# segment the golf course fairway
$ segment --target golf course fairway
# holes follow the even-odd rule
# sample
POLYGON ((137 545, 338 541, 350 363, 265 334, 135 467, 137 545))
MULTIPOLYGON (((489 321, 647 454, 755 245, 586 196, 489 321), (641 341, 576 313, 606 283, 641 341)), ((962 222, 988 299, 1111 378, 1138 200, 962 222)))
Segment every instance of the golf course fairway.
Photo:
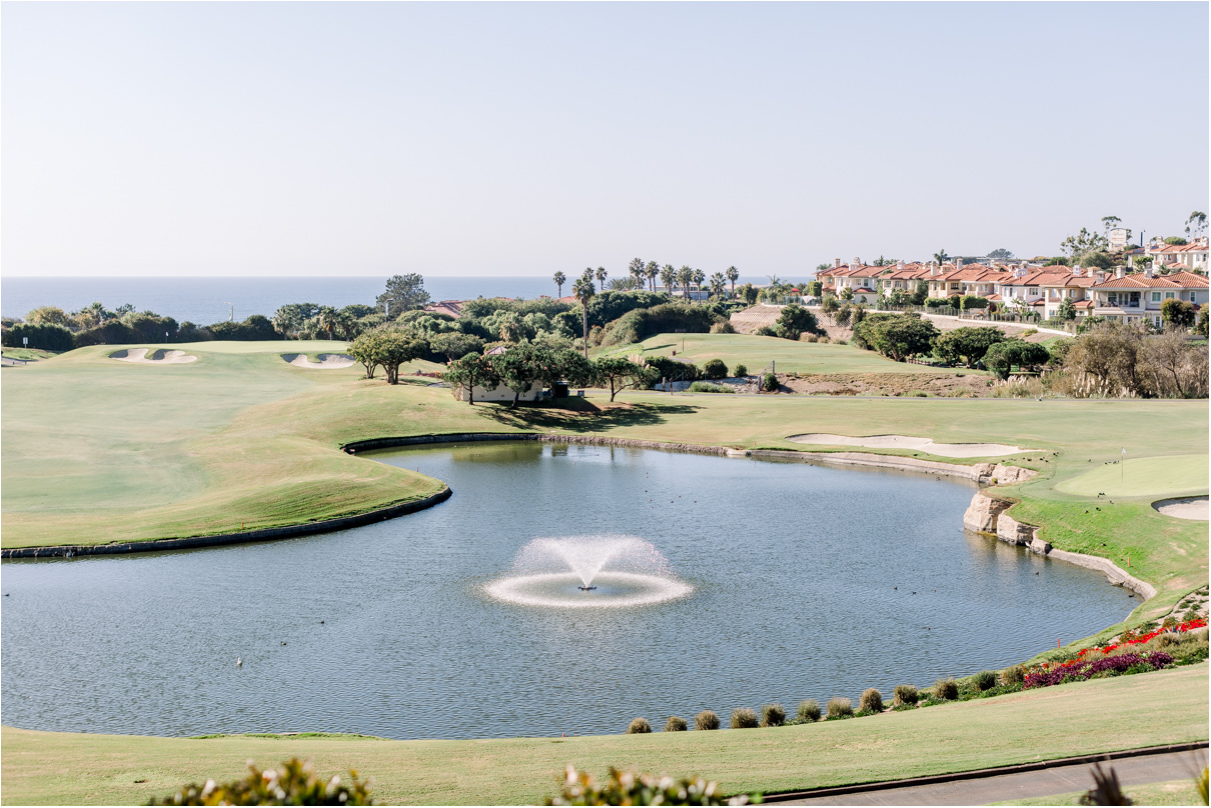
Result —
MULTIPOLYGON (((363 379, 362 367, 311 369, 285 363, 281 354, 342 353, 345 342, 174 343, 197 360, 178 364, 134 364, 108 358, 117 349, 164 346, 95 346, 3 371, 2 548, 109 543, 251 531, 357 514, 423 499, 444 488, 443 481, 348 454, 342 446, 375 438, 474 433, 547 433, 744 449, 814 450, 786 439, 795 434, 908 435, 946 443, 997 443, 1038 448, 1037 452, 1005 458, 944 458, 902 448, 862 451, 954 463, 1005 462, 1039 472, 1033 480, 996 491, 1017 502, 1009 512, 1058 549, 1103 556, 1155 586, 1158 593, 1123 622, 1073 644, 1088 644, 1160 615, 1208 580, 1207 524, 1164 516, 1150 506, 1158 498, 1207 493, 1207 401, 681 395, 624 391, 613 405, 601 391, 561 408, 459 403, 431 378, 408 374, 438 368, 418 362, 401 369, 401 385, 363 379)), ((760 730, 480 741, 392 741, 352 737, 171 739, 48 733, 4 727, 4 803, 140 803, 189 781, 238 776, 249 757, 264 766, 294 755, 312 757, 322 773, 353 768, 374 779, 376 800, 391 803, 520 803, 537 801, 557 790, 556 778, 568 762, 601 773, 608 764, 679 774, 702 773, 733 791, 775 791, 945 772, 1207 738, 1207 665, 1080 683, 852 721, 760 730)), ((855 348, 730 335, 687 335, 687 354, 703 359, 725 354, 755 370, 767 364, 765 340, 807 372, 892 372, 906 368, 855 348)), ((684 335, 661 335, 653 345, 672 344, 684 335)))

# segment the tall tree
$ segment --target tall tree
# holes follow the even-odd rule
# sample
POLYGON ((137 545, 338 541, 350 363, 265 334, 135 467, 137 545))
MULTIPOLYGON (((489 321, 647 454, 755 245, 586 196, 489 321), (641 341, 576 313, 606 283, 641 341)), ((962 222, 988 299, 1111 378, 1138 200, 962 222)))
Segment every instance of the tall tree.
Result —
POLYGON ((677 272, 677 280, 682 290, 683 297, 688 301, 689 299, 689 289, 693 279, 693 270, 687 265, 683 265, 677 272))
POLYGON ((376 308, 385 311, 388 298, 392 301, 392 309, 397 315, 406 311, 422 308, 430 302, 430 297, 424 288, 423 277, 419 274, 412 273, 405 275, 396 275, 387 281, 385 292, 376 298, 376 308))
POLYGON ((698 291, 701 293, 702 285, 706 279, 706 276, 704 271, 700 269, 694 269, 692 275, 692 279, 698 291))
POLYGON ((652 370, 645 366, 636 364, 623 357, 606 357, 591 363, 596 382, 607 387, 610 391, 610 401, 613 402, 617 392, 630 387, 638 387, 646 384, 653 374, 652 370))
POLYGON ((1202 235, 1206 232, 1207 224, 1207 215, 1205 212, 1193 211, 1186 223, 1186 227, 1185 231, 1188 236, 1198 237, 1202 235))
POLYGON ((672 295, 674 291, 674 286, 677 279, 677 270, 670 264, 664 266, 659 273, 661 282, 669 294, 672 295))
POLYGON ((740 274, 738 269, 734 266, 729 266, 725 272, 725 276, 729 282, 733 297, 735 293, 735 283, 738 279, 740 274))
POLYGON ((562 287, 567 281, 567 276, 561 271, 556 271, 553 276, 553 280, 557 285, 557 296, 562 298, 562 287))
POLYGON ((1104 227, 1104 235, 1108 238, 1110 230, 1114 229, 1121 223, 1121 219, 1118 216, 1103 216, 1101 220, 1104 227))
POLYGON ((594 296, 596 292, 592 279, 592 270, 588 270, 573 284, 573 294, 580 302, 582 309, 583 342, 584 356, 587 361, 588 355, 588 306, 590 301, 594 296))
POLYGON ((603 289, 605 288, 605 282, 609 272, 603 267, 598 267, 594 274, 596 278, 598 288, 603 289))
POLYGON ((656 292, 656 280, 659 275, 660 268, 656 261, 649 261, 645 267, 645 275, 649 283, 652 292, 656 292))
POLYGON ((474 405, 474 389, 477 385, 486 389, 495 387, 500 381, 495 368, 489 358, 477 353, 471 352, 450 363, 442 378, 456 391, 461 387, 467 389, 470 404, 474 405))
POLYGON ((646 277, 645 268, 645 264, 641 258, 633 258, 628 266, 628 271, 631 276, 636 282, 636 288, 643 288, 646 277))
POLYGON ((932 255, 936 262, 940 265, 944 263, 951 258, 944 249, 943 249, 932 255))
POLYGON ((722 298, 726 290, 725 277, 723 273, 716 272, 710 278, 710 293, 712 297, 717 297, 722 298))

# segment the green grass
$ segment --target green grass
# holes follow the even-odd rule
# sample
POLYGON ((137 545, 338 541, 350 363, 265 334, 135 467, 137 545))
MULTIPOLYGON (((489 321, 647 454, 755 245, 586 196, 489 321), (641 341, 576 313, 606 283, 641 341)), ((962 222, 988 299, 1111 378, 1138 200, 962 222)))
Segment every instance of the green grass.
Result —
MULTIPOLYGON (((850 345, 798 342, 772 337, 737 334, 660 334, 636 344, 599 349, 600 355, 626 355, 641 354, 667 356, 676 349, 678 358, 685 357, 700 366, 712 359, 722 359, 730 370, 738 363, 746 365, 750 374, 757 374, 774 360, 777 372, 806 374, 871 373, 950 374, 955 370, 891 361, 874 352, 860 349, 850 345)), ((986 375, 982 372, 966 370, 967 374, 986 375)))
POLYGON ((1205 664, 1139 675, 1083 682, 980 700, 854 719, 778 728, 579 737, 451 741, 388 741, 345 736, 324 738, 235 736, 200 740, 39 732, 3 727, 4 804, 134 804, 165 795, 186 782, 233 778, 243 773, 248 758, 263 766, 294 756, 312 758, 323 775, 352 769, 372 778, 374 799, 385 804, 533 804, 557 792, 562 769, 570 763, 600 776, 611 765, 677 775, 700 774, 719 781, 726 792, 782 791, 931 775, 1208 738, 1208 670, 1205 664))
MULTIPOLYGON (((1042 537, 1058 548, 1107 556, 1158 587, 1160 595, 1099 637, 1159 615, 1186 593, 1207 583, 1207 524, 1162 516, 1148 504, 1161 496, 1206 492, 1205 457, 1190 452, 1208 443, 1207 401, 1113 401, 697 396, 623 392, 614 406, 599 392, 567 409, 464 405, 426 379, 407 378, 398 387, 360 378, 363 369, 308 370, 289 366, 280 353, 341 353, 344 342, 174 344, 199 358, 183 365, 137 365, 107 359, 114 345, 80 349, 5 375, 2 485, 3 547, 157 538, 267 527, 354 513, 428 495, 442 486, 441 481, 339 452, 340 445, 365 438, 436 433, 540 431, 734 447, 803 451, 785 437, 806 432, 921 435, 945 443, 998 442, 1039 448, 1010 462, 1040 471, 1040 478, 1004 491, 1022 501, 1011 512, 1020 521, 1043 525, 1042 537), (1080 493, 1105 461, 1118 459, 1125 445, 1132 462, 1182 470, 1162 484, 1182 487, 1108 502, 1080 493), (1204 476, 1190 480, 1201 457, 1204 476)), ((313 755, 325 771, 353 766, 377 779, 380 800, 418 802, 525 802, 555 792, 555 776, 569 761, 601 772, 608 763, 712 776, 734 790, 787 789, 951 771, 1120 748, 1207 738, 1206 665, 818 726, 729 732, 456 742, 395 742, 350 738, 239 738, 190 741, 3 731, 5 802, 131 802, 167 792, 189 779, 238 775, 248 756, 267 764, 293 754, 313 755)), ((892 363, 852 348, 730 335, 686 335, 687 356, 745 362, 754 373, 763 366, 761 351, 800 372, 928 372, 928 368, 892 363)), ((944 460, 917 451, 879 452, 944 460)))
MULTIPOLYGON (((1136 785, 1126 787, 1122 790, 1130 797, 1135 805, 1146 806, 1189 806, 1201 804, 1201 799, 1193 776, 1187 779, 1136 785)), ((1053 795, 1022 800, 991 803, 994 805, 1011 805, 1034 806, 1079 805, 1079 800, 1086 792, 1082 790, 1053 795)), ((1091 776, 1090 788, 1094 787, 1091 776)))
MULTIPOLYGON (((182 345, 199 360, 181 365, 137 365, 107 359, 113 345, 77 350, 6 376, 2 418, 4 547, 159 538, 246 530, 350 514, 430 495, 442 482, 342 453, 340 445, 365 438, 434 433, 540 431, 635 438, 655 441, 803 451, 807 447, 784 440, 788 435, 819 431, 852 434, 888 433, 927 436, 942 443, 999 442, 1040 448, 1009 462, 1040 470, 1042 478, 1007 491, 1023 501, 1011 512, 1019 520, 1044 526, 1042 537, 1061 549, 1107 555, 1158 586, 1162 595, 1130 618, 1136 623, 1207 581, 1206 525, 1159 515, 1143 500, 1101 502, 1057 487, 1117 458, 1125 445, 1132 460, 1184 458, 1208 440, 1206 401, 1117 401, 696 396, 627 392, 611 407, 600 393, 568 409, 465 405, 425 379, 407 378, 398 387, 360 378, 363 369, 305 370, 281 361, 281 352, 340 352, 340 342, 243 342, 182 345), (1133 430, 1112 431, 1093 427, 1108 422, 1134 424, 1133 430)), ((831 347, 774 340, 807 352, 831 347)), ((881 453, 946 460, 906 449, 881 453)), ((1191 493, 1185 481, 1180 490, 1158 494, 1191 493)), ((849 351, 862 362, 872 355, 849 351)), ((686 335, 714 339, 735 335, 686 335)))
POLYGON ((20 347, 3 347, 0 351, 4 357, 25 360, 34 360, 39 361, 49 359, 59 355, 53 352, 39 349, 31 349, 20 347))
POLYGON ((1160 497, 1206 492, 1208 488, 1208 456, 1204 454, 1142 458, 1128 457, 1125 461, 1110 465, 1102 464, 1076 477, 1068 479, 1056 486, 1060 492, 1094 497, 1100 492, 1110 497, 1160 497))

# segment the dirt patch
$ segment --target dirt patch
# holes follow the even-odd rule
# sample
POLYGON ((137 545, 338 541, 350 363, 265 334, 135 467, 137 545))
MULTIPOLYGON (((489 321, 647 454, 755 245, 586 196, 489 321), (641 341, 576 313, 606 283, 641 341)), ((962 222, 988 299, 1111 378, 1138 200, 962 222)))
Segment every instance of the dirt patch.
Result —
POLYGON ((956 369, 954 373, 930 374, 778 374, 784 392, 820 395, 850 395, 908 397, 987 397, 990 393, 990 377, 956 369))

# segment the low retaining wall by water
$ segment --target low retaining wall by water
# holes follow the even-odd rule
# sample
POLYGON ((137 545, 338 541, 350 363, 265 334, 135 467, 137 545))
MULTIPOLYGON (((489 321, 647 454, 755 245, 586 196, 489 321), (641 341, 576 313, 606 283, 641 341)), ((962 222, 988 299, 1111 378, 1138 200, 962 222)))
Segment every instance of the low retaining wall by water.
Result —
POLYGON ((1140 595, 1145 600, 1151 599, 1158 592, 1153 586, 1129 574, 1106 558, 1054 549, 1050 543, 1038 537, 1039 527, 1017 521, 1006 512, 1015 502, 1000 499, 983 490, 976 493, 964 517, 964 527, 975 532, 993 535, 1000 540, 1013 545, 1023 546, 1032 552, 1087 568, 1102 571, 1111 583, 1125 587, 1140 595))
POLYGON ((244 532, 180 538, 126 542, 94 545, 67 545, 0 549, 0 559, 63 557, 90 555, 107 555, 187 549, 274 540, 357 527, 425 509, 444 501, 453 494, 448 486, 438 493, 426 498, 355 515, 333 519, 244 532))

